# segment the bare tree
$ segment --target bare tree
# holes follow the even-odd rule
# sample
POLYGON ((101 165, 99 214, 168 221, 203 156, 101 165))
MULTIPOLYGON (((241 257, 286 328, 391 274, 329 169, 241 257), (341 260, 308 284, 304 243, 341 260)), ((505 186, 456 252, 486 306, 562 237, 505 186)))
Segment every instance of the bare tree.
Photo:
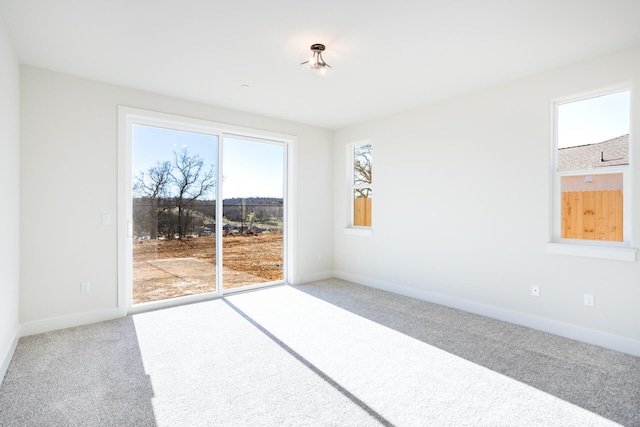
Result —
POLYGON ((146 222, 143 218, 137 218, 135 222, 137 229, 141 232, 148 232, 150 238, 155 239, 158 237, 158 217, 160 213, 168 208, 168 206, 161 206, 162 201, 166 199, 168 189, 167 187, 171 178, 171 174, 172 166, 170 162, 166 161, 162 163, 158 161, 155 166, 149 168, 146 172, 142 171, 134 178, 133 193, 138 199, 136 202, 142 206, 147 205, 146 211, 148 215, 146 222))
MULTIPOLYGON (((372 184, 372 147, 371 143, 366 145, 359 145, 354 148, 354 184, 358 185, 365 184, 372 184)), ((370 197, 371 188, 359 188, 355 190, 357 197, 365 198, 370 197)))
POLYGON ((205 171, 203 160, 198 154, 190 155, 185 147, 180 153, 174 151, 174 158, 173 167, 170 173, 172 183, 176 190, 175 203, 178 210, 178 234, 180 238, 186 236, 191 221, 191 217, 194 210, 195 201, 205 196, 215 188, 216 184, 216 179, 214 165, 211 165, 209 169, 205 171))

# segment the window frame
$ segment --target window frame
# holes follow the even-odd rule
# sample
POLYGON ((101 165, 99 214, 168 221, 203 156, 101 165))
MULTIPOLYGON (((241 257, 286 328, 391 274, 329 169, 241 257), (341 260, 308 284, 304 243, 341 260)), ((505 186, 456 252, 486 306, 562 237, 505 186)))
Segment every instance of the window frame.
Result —
MULTIPOLYGON (((283 231, 284 244, 283 253, 284 268, 283 273, 283 284, 296 284, 298 279, 296 240, 294 232, 297 226, 297 217, 295 208, 297 201, 296 177, 297 173, 297 150, 298 138, 294 135, 262 130, 238 125, 234 125, 180 115, 126 106, 118 105, 117 112, 118 134, 118 289, 117 299, 119 315, 124 316, 134 313, 222 297, 226 293, 242 292, 255 288, 250 286, 236 290, 223 290, 221 277, 218 278, 216 293, 199 294, 143 304, 132 305, 130 296, 132 292, 132 260, 128 255, 131 250, 132 223, 130 222, 132 191, 131 185, 132 179, 132 125, 139 124, 219 136, 217 178, 219 183, 223 182, 222 148, 224 138, 235 137, 265 141, 283 145, 284 149, 284 202, 283 211, 285 227, 283 231)), ((216 218, 222 218, 222 203, 216 203, 216 218)), ((222 236, 222 221, 217 221, 216 236, 222 236)), ((216 257, 216 265, 222 272, 222 257, 216 257)), ((215 248, 218 254, 222 254, 222 243, 215 248)), ((217 200, 223 200, 223 194, 218 193, 217 200)), ((220 244, 221 239, 216 239, 216 245, 220 244)), ((272 285, 266 282, 265 286, 272 285)))
POLYGON ((373 153, 373 145, 371 140, 367 139, 347 144, 346 147, 347 152, 346 155, 346 197, 348 209, 346 209, 347 213, 346 226, 344 229, 345 234, 367 237, 372 235, 373 221, 373 214, 372 219, 371 226, 362 226, 354 224, 354 192, 359 189, 371 189, 372 194, 374 190, 374 184, 373 173, 371 179, 371 183, 357 184, 354 181, 355 155, 354 156, 355 148, 359 146, 371 145, 373 153))
MULTIPOLYGON (((589 168, 569 170, 559 170, 558 130, 559 126, 559 106, 623 92, 629 92, 632 100, 633 91, 630 85, 626 85, 604 90, 595 91, 579 96, 569 97, 552 101, 552 125, 553 132, 551 140, 551 190, 552 200, 550 217, 551 221, 550 240, 546 246, 547 253, 626 261, 636 261, 636 249, 632 248, 632 229, 633 225, 632 206, 632 184, 631 180, 633 164, 632 159, 632 146, 633 136, 630 122, 629 137, 629 165, 610 166, 602 168, 589 168), (562 238, 562 193, 561 182, 563 177, 589 175, 608 175, 611 174, 623 174, 623 238, 622 242, 612 241, 562 238)), ((630 115, 633 110, 630 100, 630 115)))

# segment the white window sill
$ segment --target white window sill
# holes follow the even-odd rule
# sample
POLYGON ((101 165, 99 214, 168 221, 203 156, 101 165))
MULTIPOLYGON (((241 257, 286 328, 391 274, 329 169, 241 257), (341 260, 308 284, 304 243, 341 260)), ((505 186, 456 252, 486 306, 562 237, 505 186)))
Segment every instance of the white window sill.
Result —
POLYGON ((547 243, 546 248, 546 252, 550 254, 566 255, 573 256, 594 258, 612 260, 635 262, 637 249, 631 248, 625 248, 598 246, 594 246, 560 243, 547 243))
POLYGON ((346 227, 343 229, 345 235, 348 235, 364 237, 371 237, 372 235, 372 229, 367 227, 346 227))

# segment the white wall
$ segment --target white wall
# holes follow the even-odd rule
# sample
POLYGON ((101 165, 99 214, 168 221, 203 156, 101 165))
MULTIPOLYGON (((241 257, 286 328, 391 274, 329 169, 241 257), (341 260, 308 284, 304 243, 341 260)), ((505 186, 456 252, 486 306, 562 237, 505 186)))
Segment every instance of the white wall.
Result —
MULTIPOLYGON (((546 254, 545 246, 550 234, 550 169, 551 99, 635 81, 640 78, 640 49, 634 49, 337 131, 332 145, 332 131, 185 101, 23 66, 21 70, 20 237, 20 320, 26 330, 37 331, 58 319, 86 319, 85 313, 113 313, 117 304, 117 226, 101 227, 100 214, 117 215, 117 104, 290 134, 298 135, 297 228, 297 281, 326 277, 334 268, 339 277, 471 310, 640 355, 640 312, 634 304, 640 299, 640 264, 546 254), (374 143, 375 183, 372 237, 347 236, 342 229, 348 218, 345 191, 345 144, 368 138, 374 143), (595 294, 595 308, 582 305, 583 293, 595 294), (79 285, 82 280, 92 281, 92 293, 80 294, 79 285), (532 283, 542 287, 539 299, 529 296, 532 283)), ((2 274, 0 345, 8 346, 15 327, 15 302, 16 228, 7 227, 14 260, 2 274), (4 313, 11 322, 5 332, 4 313)), ((17 199, 17 130, 1 128, 3 144, 9 140, 7 167, 3 167, 2 194, 17 199)), ((640 246, 640 196, 634 199, 633 245, 640 246)), ((0 85, 14 92, 18 76, 3 68, 0 85)), ((3 96, 0 105, 17 124, 16 104, 3 96)), ((640 150, 632 150, 632 163, 640 166, 640 150)), ((640 130, 640 117, 635 111, 632 127, 640 130)), ((640 188, 640 173, 633 176, 633 188, 640 188)), ((639 93, 634 90, 632 103, 640 106, 639 93)), ((17 207, 7 214, 17 223, 17 207)))
POLYGON ((113 316, 117 305, 117 159, 117 105, 123 105, 298 136, 297 155, 298 160, 296 205, 297 215, 297 281, 330 276, 333 268, 332 250, 333 204, 331 167, 333 148, 331 131, 245 113, 209 106, 23 66, 21 70, 22 157, 21 162, 21 278, 20 319, 27 334, 48 329, 48 324, 61 326, 113 316), (109 213, 113 219, 111 226, 100 226, 100 215, 109 213), (91 281, 91 293, 80 293, 80 282, 91 281))
MULTIPOLYGON (((640 49, 633 49, 388 117, 340 130, 335 135, 335 195, 334 264, 339 277, 458 307, 640 355, 640 263, 605 260, 546 254, 544 244, 550 240, 550 192, 551 100, 626 83, 634 83, 632 130, 640 130, 640 49), (373 237, 357 237, 343 234, 348 208, 345 192, 345 144, 371 138, 374 158, 373 237), (591 308, 582 305, 585 292, 595 295, 595 306, 591 308), (541 297, 530 296, 533 284, 541 286, 541 297)), ((634 196, 632 225, 634 248, 640 245, 640 173, 633 173, 634 196)), ((631 162, 640 171, 640 146, 634 138, 631 162)))
POLYGON ((16 344, 18 335, 19 261, 19 224, 20 220, 19 209, 19 166, 20 162, 19 135, 19 65, 6 31, 4 21, 0 17, 0 161, 0 223, 2 227, 2 237, 0 241, 0 382, 3 377, 16 344))

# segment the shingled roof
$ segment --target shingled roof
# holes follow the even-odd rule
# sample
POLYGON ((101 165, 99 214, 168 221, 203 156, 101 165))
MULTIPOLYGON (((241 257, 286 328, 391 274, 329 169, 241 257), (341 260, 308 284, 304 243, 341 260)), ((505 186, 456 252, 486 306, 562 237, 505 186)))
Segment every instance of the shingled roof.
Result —
POLYGON ((629 165, 629 133, 609 140, 597 143, 558 149, 558 162, 559 170, 566 170, 589 169, 610 166, 629 165))

